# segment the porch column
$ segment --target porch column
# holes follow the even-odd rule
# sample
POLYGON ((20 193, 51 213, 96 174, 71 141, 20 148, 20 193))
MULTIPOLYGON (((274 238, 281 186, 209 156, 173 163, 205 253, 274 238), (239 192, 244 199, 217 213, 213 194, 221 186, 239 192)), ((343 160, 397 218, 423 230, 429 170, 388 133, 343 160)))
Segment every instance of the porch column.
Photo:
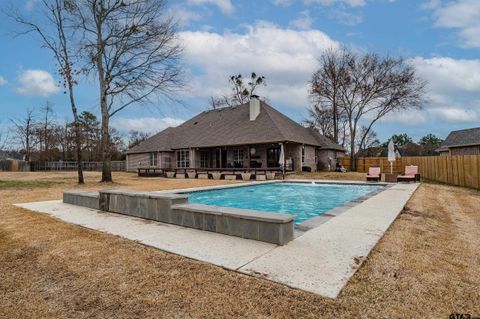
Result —
POLYGON ((219 148, 219 167, 217 168, 222 168, 222 150, 223 149, 219 148))
POLYGON ((190 154, 189 158, 190 162, 190 168, 195 168, 195 150, 194 148, 190 148, 190 154))

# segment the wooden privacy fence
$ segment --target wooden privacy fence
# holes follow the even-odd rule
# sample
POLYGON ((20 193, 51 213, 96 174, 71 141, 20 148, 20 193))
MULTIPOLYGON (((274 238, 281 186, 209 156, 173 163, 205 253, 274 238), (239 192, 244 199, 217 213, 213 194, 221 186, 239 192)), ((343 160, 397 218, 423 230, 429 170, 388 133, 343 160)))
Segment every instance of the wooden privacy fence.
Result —
MULTIPOLYGON (((406 165, 417 165, 419 168, 419 172, 423 178, 460 186, 475 188, 480 189, 480 155, 464 155, 462 156, 427 156, 405 157, 398 158, 393 164, 393 171, 397 173, 403 173, 406 165)), ((370 166, 380 166, 382 173, 386 173, 390 172, 390 163, 386 157, 363 157, 357 159, 357 172, 367 173, 370 166)), ((350 158, 341 158, 340 162, 347 170, 351 170, 351 165, 350 158)))
MULTIPOLYGON (((31 171, 73 171, 77 170, 77 161, 56 161, 54 162, 31 162, 31 171)), ((103 162, 82 162, 83 170, 88 171, 102 171, 103 162)), ((126 171, 126 161, 111 161, 112 171, 126 171)))
POLYGON ((2 160, 4 159, 0 160, 0 171, 29 171, 30 169, 29 163, 25 161, 21 160, 2 160))

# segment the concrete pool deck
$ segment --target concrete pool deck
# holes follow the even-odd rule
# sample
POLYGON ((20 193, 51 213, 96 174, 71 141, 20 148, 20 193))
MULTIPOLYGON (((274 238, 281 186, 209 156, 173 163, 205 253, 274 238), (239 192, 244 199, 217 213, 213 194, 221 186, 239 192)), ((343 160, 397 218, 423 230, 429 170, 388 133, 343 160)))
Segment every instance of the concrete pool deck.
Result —
MULTIPOLYGON (((146 245, 248 274, 254 275, 327 297, 336 298, 341 290, 400 212, 419 185, 420 184, 396 184, 390 187, 303 234, 284 246, 279 246, 262 242, 235 237, 167 224, 111 213, 107 213, 83 207, 65 204, 60 201, 53 201, 19 204, 17 206, 50 215, 70 223, 134 240, 146 245)), ((320 182, 336 183, 331 181, 315 181, 320 182)))

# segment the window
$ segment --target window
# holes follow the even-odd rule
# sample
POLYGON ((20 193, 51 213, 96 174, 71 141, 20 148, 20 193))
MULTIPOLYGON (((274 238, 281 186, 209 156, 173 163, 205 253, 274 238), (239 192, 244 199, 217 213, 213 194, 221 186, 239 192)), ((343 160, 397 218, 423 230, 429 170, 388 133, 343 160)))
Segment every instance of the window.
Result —
POLYGON ((233 166, 236 168, 243 168, 244 162, 244 150, 233 150, 233 166))
POLYGON ((210 153, 207 151, 201 151, 200 154, 200 167, 203 168, 208 168, 210 166, 209 163, 209 158, 210 153))
POLYGON ((190 166, 189 151, 187 150, 180 150, 178 151, 177 152, 177 168, 189 168, 190 166))
POLYGON ((150 166, 157 166, 157 153, 150 153, 150 166))
POLYGON ((306 147, 302 146, 302 163, 306 162, 305 161, 305 148, 306 147))
POLYGON ((171 164, 172 158, 170 156, 166 156, 162 158, 164 158, 164 167, 162 168, 172 168, 171 164))
POLYGON ((270 148, 268 149, 267 150, 267 167, 272 168, 270 167, 275 167, 275 168, 280 166, 279 162, 281 150, 280 148, 270 148))

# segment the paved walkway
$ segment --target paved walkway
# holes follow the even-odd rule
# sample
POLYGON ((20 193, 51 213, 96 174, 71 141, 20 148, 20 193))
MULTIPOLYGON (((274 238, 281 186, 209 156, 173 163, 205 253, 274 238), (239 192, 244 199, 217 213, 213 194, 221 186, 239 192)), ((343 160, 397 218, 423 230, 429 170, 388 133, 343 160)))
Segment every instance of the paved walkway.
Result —
POLYGON ((35 211, 49 214, 64 221, 123 237, 170 252, 249 274, 260 275, 271 280, 328 297, 335 298, 403 208, 419 184, 398 184, 376 195, 304 234, 285 246, 281 246, 208 232, 121 215, 103 212, 53 201, 19 204, 17 206, 35 211))

